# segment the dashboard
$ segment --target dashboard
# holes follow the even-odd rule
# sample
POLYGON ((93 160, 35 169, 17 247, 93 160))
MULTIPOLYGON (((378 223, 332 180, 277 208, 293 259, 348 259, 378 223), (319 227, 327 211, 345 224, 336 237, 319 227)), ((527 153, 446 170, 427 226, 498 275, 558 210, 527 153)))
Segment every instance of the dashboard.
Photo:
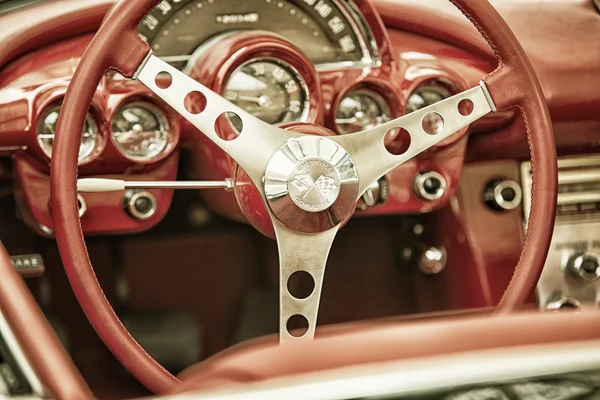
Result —
MULTIPOLYGON (((325 126, 335 134, 349 134, 373 127, 436 102, 475 85, 494 65, 468 52, 433 40, 425 41, 399 31, 388 31, 372 2, 360 0, 164 0, 139 23, 138 32, 158 56, 247 111, 271 124, 307 123, 325 126)), ((236 179, 238 172, 234 162, 139 82, 128 80, 113 72, 105 75, 92 102, 81 137, 79 169, 80 177, 105 177, 139 181, 174 180, 177 176, 223 182, 236 179), (192 155, 182 171, 179 160, 182 151, 192 155)), ((93 34, 88 25, 15 58, 0 70, 0 154, 13 158, 17 202, 24 221, 39 234, 52 237, 52 216, 49 204, 49 169, 52 162, 53 135, 70 77, 93 34)), ((467 147, 467 128, 427 152, 394 170, 378 182, 374 182, 358 205, 358 215, 379 215, 429 212, 445 205, 457 189, 467 147)), ((87 234, 132 233, 152 228, 167 214, 174 191, 153 189, 101 194, 81 193, 79 199, 83 230, 87 234)), ((236 198, 247 194, 232 190, 206 190, 201 193, 210 209, 233 220, 247 222, 236 198)), ((101 16, 113 5, 111 0, 95 0, 86 6, 61 0, 64 15, 96 12, 101 16)), ((470 131, 490 131, 511 123, 512 111, 483 118, 470 131)), ((217 124, 223 135, 238 135, 240 122, 232 115, 217 124)), ((37 6, 37 26, 51 25, 61 16, 39 13, 39 9, 57 10, 44 2, 37 6)), ((391 136, 386 139, 389 148, 403 148, 402 139, 391 136)), ((202 108, 201 99, 188 98, 185 106, 202 108)), ((424 122, 434 127, 441 122, 433 119, 424 122)))
POLYGON ((234 0, 195 0, 187 1, 165 0, 139 24, 139 33, 151 46, 155 54, 181 69, 185 69, 193 55, 202 45, 219 36, 234 31, 243 31, 257 29, 269 31, 281 35, 298 47, 316 65, 322 68, 335 68, 340 66, 364 63, 369 64, 376 61, 377 50, 368 35, 369 30, 367 24, 351 3, 331 0, 248 0, 241 2, 234 0), (201 13, 202 24, 198 24, 198 13, 201 13))

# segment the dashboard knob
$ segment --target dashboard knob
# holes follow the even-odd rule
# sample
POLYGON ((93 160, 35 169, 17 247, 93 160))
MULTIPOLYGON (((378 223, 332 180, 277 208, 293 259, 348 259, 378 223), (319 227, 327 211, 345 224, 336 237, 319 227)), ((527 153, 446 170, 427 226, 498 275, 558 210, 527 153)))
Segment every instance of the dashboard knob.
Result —
POLYGON ((546 304, 546 309, 552 311, 561 310, 571 308, 581 308, 581 303, 577 299, 570 297, 565 296, 559 293, 555 293, 546 304))
POLYGON ((377 181, 373 182, 367 189, 357 204, 357 209, 364 211, 377 205, 383 204, 387 201, 389 194, 389 184, 386 178, 384 177, 377 181))
POLYGON ((490 207, 496 210, 510 211, 519 207, 522 201, 522 190, 520 185, 514 180, 505 180, 499 179, 491 182, 487 185, 484 194, 484 202, 490 207))
POLYGON ((440 173, 433 171, 425 171, 417 175, 414 181, 414 191, 422 200, 433 201, 442 198, 446 191, 447 183, 444 177, 440 173))
POLYGON ((78 194, 77 199, 78 209, 79 213, 79 217, 81 218, 86 214, 87 210, 87 204, 85 198, 80 194, 78 194))
POLYGON ((432 246, 425 249, 422 254, 419 261, 419 270, 423 273, 427 275, 435 275, 439 273, 446 267, 447 259, 447 250, 443 247, 438 247, 432 246))
POLYGON ((566 269, 570 273, 582 279, 587 282, 594 282, 600 278, 600 255, 594 252, 588 251, 582 253, 578 253, 569 258, 566 269))
POLYGON ((157 199, 153 194, 145 190, 130 190, 125 193, 123 200, 123 207, 127 214, 131 217, 138 220, 147 220, 153 217, 156 213, 158 209, 157 199))

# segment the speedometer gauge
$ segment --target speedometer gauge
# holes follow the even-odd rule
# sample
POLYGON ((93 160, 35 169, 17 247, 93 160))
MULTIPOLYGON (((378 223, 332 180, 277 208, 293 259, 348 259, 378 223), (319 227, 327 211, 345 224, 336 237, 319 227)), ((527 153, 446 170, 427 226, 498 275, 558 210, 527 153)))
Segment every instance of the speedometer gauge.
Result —
POLYGON ((371 42, 356 33, 366 31, 366 24, 355 20, 346 3, 338 0, 168 0, 164 0, 139 24, 139 33, 151 46, 154 54, 173 64, 177 68, 184 69, 192 54, 210 39, 227 32, 259 29, 279 34, 300 48, 314 64, 349 63, 370 60, 376 51, 370 48, 371 42))
MULTIPOLYGON (((309 109, 307 85, 296 69, 281 60, 261 59, 254 59, 243 64, 232 73, 225 87, 225 97, 238 106, 264 121, 271 124, 294 121, 306 121, 309 109)), ((241 129, 241 121, 230 121, 239 132, 241 129)))

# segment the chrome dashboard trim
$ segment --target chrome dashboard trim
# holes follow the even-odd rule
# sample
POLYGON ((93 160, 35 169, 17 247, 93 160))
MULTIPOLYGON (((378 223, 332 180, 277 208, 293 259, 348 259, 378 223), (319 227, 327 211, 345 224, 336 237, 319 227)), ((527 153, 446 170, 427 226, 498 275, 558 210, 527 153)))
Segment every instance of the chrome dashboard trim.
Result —
POLYGON ((34 395, 44 398, 50 397, 50 394, 38 377, 23 351, 21 346, 18 340, 5 317, 3 312, 0 309, 0 334, 5 342, 15 361, 32 389, 34 395))
POLYGON ((493 112, 497 112, 497 108, 489 91, 484 81, 483 80, 479 82, 479 84, 482 89, 486 99, 492 111, 493 112))
MULTIPOLYGON (((554 304, 557 298, 571 298, 582 304, 597 304, 600 300, 600 281, 589 282, 571 272, 571 259, 587 252, 600 253, 600 194, 591 187, 585 187, 586 184, 600 184, 600 155, 563 158, 558 160, 558 178, 559 192, 557 198, 557 216, 551 244, 545 265, 536 288, 536 296, 539 307, 544 309, 554 304)), ((529 220, 531 204, 532 188, 531 163, 526 162, 521 164, 521 178, 523 190, 523 209, 525 224, 529 220)))

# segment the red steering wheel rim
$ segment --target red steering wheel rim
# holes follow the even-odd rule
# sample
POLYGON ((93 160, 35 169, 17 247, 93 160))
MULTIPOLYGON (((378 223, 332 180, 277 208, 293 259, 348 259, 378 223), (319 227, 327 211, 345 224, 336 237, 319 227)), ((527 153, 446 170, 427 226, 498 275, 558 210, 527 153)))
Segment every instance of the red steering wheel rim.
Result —
MULTIPOLYGON (((108 69, 116 70, 126 77, 133 77, 149 51, 149 47, 137 35, 137 23, 156 6, 159 0, 123 0, 116 4, 85 53, 73 77, 65 98, 56 133, 51 174, 52 205, 56 236, 64 267, 75 294, 90 322, 107 346, 126 368, 149 389, 158 394, 169 392, 179 381, 146 353, 126 330, 108 302, 97 280, 87 253, 76 204, 77 160, 79 137, 86 113, 100 79, 108 69)), ((475 0, 450 0, 478 29, 493 49, 499 64, 495 71, 483 79, 498 109, 518 107, 524 118, 531 155, 533 178, 532 206, 527 234, 519 262, 506 292, 497 308, 497 312, 511 311, 529 299, 542 270, 552 236, 556 204, 557 180, 556 152, 550 117, 538 80, 521 46, 503 19, 487 1, 475 0)))

